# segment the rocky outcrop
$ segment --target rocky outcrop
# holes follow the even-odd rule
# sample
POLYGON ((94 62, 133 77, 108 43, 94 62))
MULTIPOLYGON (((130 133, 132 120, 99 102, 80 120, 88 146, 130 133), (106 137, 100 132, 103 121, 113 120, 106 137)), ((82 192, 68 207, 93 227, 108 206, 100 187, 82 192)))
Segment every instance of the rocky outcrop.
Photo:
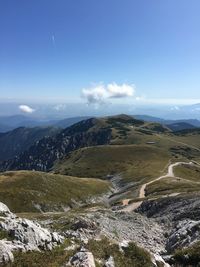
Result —
POLYGON ((149 219, 154 218, 160 225, 162 224, 165 229, 166 233, 166 249, 168 253, 172 253, 178 248, 183 248, 191 245, 195 242, 200 240, 200 235, 199 231, 200 227, 200 194, 195 194, 189 195, 185 196, 180 196, 165 198, 166 199, 153 200, 144 202, 138 210, 139 213, 146 215, 149 219))
POLYGON ((20 251, 24 252, 31 251, 50 250, 63 241, 62 237, 56 233, 52 233, 48 230, 41 227, 38 223, 25 219, 20 218, 11 212, 5 204, 0 203, 0 230, 7 233, 10 240, 4 239, 0 241, 0 262, 3 263, 13 261, 14 258, 12 252, 15 251, 20 251))
POLYGON ((4 241, 6 240, 0 240, 0 264, 6 263, 8 262, 12 262, 14 261, 14 257, 12 252, 13 250, 12 244, 9 242, 4 241))
POLYGON ((137 210, 138 212, 147 216, 148 217, 152 217, 158 219, 163 222, 166 223, 171 223, 186 219, 187 218, 193 220, 200 220, 200 194, 198 193, 194 193, 192 194, 182 195, 173 197, 161 198, 163 199, 144 201, 142 204, 137 210))
POLYGON ((74 255, 69 261, 66 266, 85 267, 94 267, 96 266, 95 263, 93 254, 84 248, 80 248, 82 249, 74 255))
POLYGON ((115 267, 114 259, 111 255, 106 261, 104 265, 104 267, 115 267))
POLYGON ((184 220, 185 221, 180 221, 174 229, 172 229, 172 230, 167 241, 167 246, 166 244, 167 249, 169 252, 173 252, 175 249, 180 248, 186 247, 191 245, 195 242, 200 240, 200 231, 199 233, 200 225, 200 221, 184 220))

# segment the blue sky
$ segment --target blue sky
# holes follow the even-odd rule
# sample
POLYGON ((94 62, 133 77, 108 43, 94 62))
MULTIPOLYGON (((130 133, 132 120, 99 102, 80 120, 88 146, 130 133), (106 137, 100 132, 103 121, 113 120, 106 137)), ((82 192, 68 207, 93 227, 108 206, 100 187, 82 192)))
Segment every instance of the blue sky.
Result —
POLYGON ((80 96, 83 89, 92 90, 101 84, 106 91, 111 83, 119 86, 123 84, 132 86, 134 93, 130 95, 119 97, 106 96, 111 102, 122 103, 130 102, 155 103, 189 104, 199 101, 200 97, 200 4, 199 0, 113 0, 18 0, 0 1, 0 84, 1 100, 5 101, 9 99, 21 101, 25 104, 30 101, 47 102, 69 102, 88 101, 87 94, 83 100, 80 96))

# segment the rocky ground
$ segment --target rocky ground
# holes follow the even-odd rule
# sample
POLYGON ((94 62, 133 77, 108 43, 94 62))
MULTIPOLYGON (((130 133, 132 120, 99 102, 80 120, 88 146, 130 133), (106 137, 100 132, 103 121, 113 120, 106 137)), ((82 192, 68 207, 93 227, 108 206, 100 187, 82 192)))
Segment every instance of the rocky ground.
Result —
MULTIPOLYGON (((66 266, 85 266, 92 267, 96 266, 94 256, 91 251, 88 251, 87 244, 92 240, 100 240, 105 236, 109 242, 119 245, 119 249, 128 246, 131 241, 133 241, 150 252, 152 260, 152 266, 157 266, 154 259, 158 258, 160 253, 165 251, 165 245, 163 231, 159 225, 152 219, 149 220, 143 216, 135 213, 131 214, 113 212, 108 209, 96 208, 90 209, 84 212, 74 214, 74 216, 69 216, 67 213, 56 220, 56 226, 68 225, 69 227, 57 229, 57 233, 52 226, 55 221, 49 218, 40 222, 45 228, 39 224, 30 220, 18 217, 10 211, 6 205, 0 202, 0 231, 8 234, 0 242, 0 263, 5 264, 14 261, 14 255, 17 250, 23 253, 30 251, 48 251, 63 243, 66 239, 71 241, 71 244, 65 247, 66 250, 74 250, 74 255, 72 255, 66 263, 66 266)), ((107 259, 98 259, 103 264, 99 266, 111 267, 116 265, 111 254, 107 259)))
POLYGON ((166 233, 167 237, 166 242, 166 250, 170 253, 176 249, 185 247, 190 246, 196 242, 200 240, 200 231, 199 233, 200 225, 200 196, 196 193, 197 194, 184 195, 156 200, 148 201, 144 202, 138 210, 139 213, 146 216, 150 219, 155 219, 158 224, 164 226, 168 230, 166 233))
POLYGON ((0 202, 0 229, 3 233, 7 234, 8 239, 4 238, 5 239, 0 240, 0 263, 12 262, 14 259, 13 252, 16 251, 28 252, 29 251, 52 250, 55 246, 62 243, 64 239, 62 236, 55 232, 51 233, 48 229, 43 228, 38 224, 26 219, 19 218, 9 210, 7 206, 0 202))
MULTIPOLYGON (((108 267, 119 266, 123 266, 116 262, 117 256, 111 252, 106 257, 97 255, 91 250, 105 237, 109 240, 107 246, 111 244, 117 245, 120 253, 125 254, 123 249, 129 246, 133 242, 150 253, 151 261, 151 265, 146 266, 173 266, 173 254, 175 250, 190 246, 200 240, 200 199, 198 194, 187 195, 144 201, 140 207, 135 211, 129 213, 118 210, 115 211, 102 206, 87 207, 63 213, 54 213, 44 214, 37 218, 37 222, 30 220, 21 218, 12 213, 5 204, 0 203, 0 233, 6 233, 3 239, 0 240, 0 264, 4 264, 14 261, 15 252, 42 251, 49 251, 60 245, 64 244, 64 251, 71 251, 69 257, 66 257, 65 265, 57 265, 60 266, 81 266, 96 267, 103 266, 108 267), (98 242, 91 246, 89 242, 98 242), (65 245, 66 239, 71 241, 65 245)), ((123 265, 128 267, 133 265, 123 265)))

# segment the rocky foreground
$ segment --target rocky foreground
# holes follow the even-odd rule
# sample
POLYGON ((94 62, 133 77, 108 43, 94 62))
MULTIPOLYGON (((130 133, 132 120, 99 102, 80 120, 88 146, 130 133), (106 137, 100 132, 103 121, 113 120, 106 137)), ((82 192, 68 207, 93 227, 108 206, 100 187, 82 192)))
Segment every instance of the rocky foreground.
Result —
MULTIPOLYGON (((143 220, 139 214, 135 217, 124 214, 118 214, 118 219, 112 211, 109 215, 107 210, 98 211, 94 210, 72 219, 70 229, 64 229, 58 232, 53 232, 43 227, 39 224, 30 220, 21 218, 12 213, 6 205, 0 202, 0 231, 5 233, 5 238, 0 240, 0 264, 4 266, 5 264, 14 262, 14 255, 16 252, 25 253, 32 251, 49 251, 64 243, 66 239, 71 241, 69 246, 69 244, 64 247, 66 251, 73 251, 72 255, 66 262, 64 266, 82 266, 95 267, 97 260, 101 262, 105 267, 111 267, 115 266, 114 258, 110 255, 106 259, 95 259, 94 255, 89 251, 88 243, 92 240, 100 240, 103 236, 110 247, 110 242, 117 245, 119 249, 119 253, 122 253, 124 248, 128 247, 131 240, 138 241, 138 244, 149 249, 151 252, 150 261, 153 266, 158 266, 157 262, 163 262, 163 266, 167 266, 157 252, 164 250, 164 245, 162 241, 163 237, 160 227, 151 222, 147 227, 147 221, 143 220), (148 239, 148 235, 157 237, 148 239), (136 233, 135 229, 137 229, 137 236, 136 233)), ((66 221, 66 218, 62 217, 56 222, 60 225, 66 221)), ((51 224, 52 220, 48 220, 48 223, 44 221, 43 223, 51 224)))
MULTIPOLYGON (((0 265, 5 266, 9 262, 13 266, 20 266, 15 264, 15 253, 25 253, 33 251, 44 253, 55 250, 57 247, 61 247, 64 254, 64 259, 61 264, 55 266, 105 267, 132 266, 152 267, 185 266, 190 265, 176 265, 174 257, 174 253, 177 249, 181 249, 192 246, 200 240, 200 199, 198 195, 186 196, 188 197, 181 196, 171 197, 163 199, 143 202, 141 206, 137 211, 129 213, 121 211, 113 211, 108 208, 100 207, 88 208, 59 214, 55 217, 56 213, 46 214, 40 220, 40 224, 27 219, 20 218, 11 212, 6 205, 0 202, 0 234, 4 233, 4 238, 0 240, 0 265)), ((187 259, 188 255, 183 256, 187 259)))
POLYGON ((55 232, 51 233, 46 229, 42 228, 38 223, 35 223, 29 220, 20 218, 13 214, 6 205, 0 202, 0 227, 1 231, 3 231, 8 234, 10 240, 4 239, 0 241, 0 263, 14 262, 13 252, 16 251, 26 252, 30 251, 51 250, 57 245, 62 243, 64 238, 55 232))

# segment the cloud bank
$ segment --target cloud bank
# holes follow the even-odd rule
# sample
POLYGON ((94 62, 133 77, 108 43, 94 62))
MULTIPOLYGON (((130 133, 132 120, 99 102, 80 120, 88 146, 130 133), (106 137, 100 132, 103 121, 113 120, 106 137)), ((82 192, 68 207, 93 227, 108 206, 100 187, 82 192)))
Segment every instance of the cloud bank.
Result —
POLYGON ((62 111, 66 109, 67 105, 65 104, 58 104, 54 106, 53 109, 57 111, 62 111))
POLYGON ((103 85, 105 84, 95 86, 95 87, 85 89, 85 87, 82 91, 82 97, 86 99, 88 104, 102 104, 106 102, 106 100, 113 98, 123 98, 130 97, 134 96, 135 92, 135 86, 133 85, 125 84, 119 85, 115 83, 109 83, 111 84, 103 85))
POLYGON ((21 109, 19 110, 25 113, 29 113, 29 114, 34 112, 35 110, 29 106, 27 105, 19 105, 19 107, 17 108, 21 109))

